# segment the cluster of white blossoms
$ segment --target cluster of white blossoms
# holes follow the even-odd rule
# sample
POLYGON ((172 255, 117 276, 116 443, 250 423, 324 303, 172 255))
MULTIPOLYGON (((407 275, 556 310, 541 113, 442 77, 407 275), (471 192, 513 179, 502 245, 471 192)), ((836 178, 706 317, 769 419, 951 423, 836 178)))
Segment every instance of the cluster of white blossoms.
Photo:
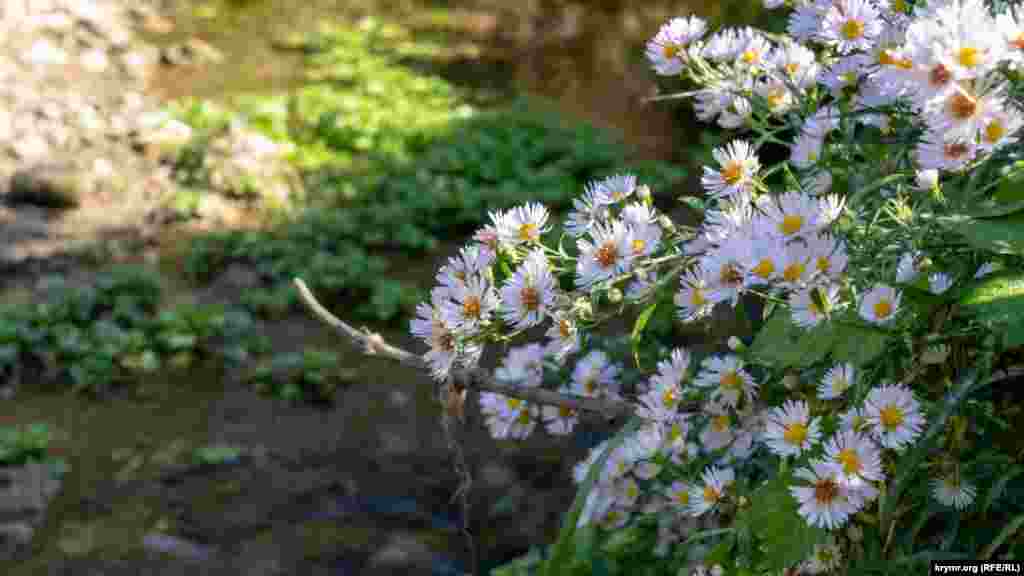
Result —
MULTIPOLYGON (((959 170, 1012 141, 1024 118, 1007 100, 1005 73, 1024 63, 1024 29, 1014 13, 992 18, 978 0, 929 1, 911 12, 867 0, 796 0, 786 38, 771 37, 750 28, 709 33, 705 22, 694 16, 670 20, 648 44, 647 55, 659 75, 686 75, 701 87, 692 92, 698 116, 727 128, 755 128, 761 138, 734 139, 713 151, 714 165, 704 167, 701 182, 709 202, 696 235, 681 236, 668 218, 656 212, 648 189, 626 173, 588 184, 567 216, 563 233, 575 241, 575 256, 542 245, 541 238, 551 230, 548 210, 534 203, 491 214, 491 222, 439 272, 430 303, 421 304, 410 328, 430 347, 425 356, 436 379, 443 380, 457 367, 475 367, 489 336, 546 326, 546 342, 513 347, 493 376, 498 381, 526 388, 540 387, 588 344, 582 339, 598 293, 625 290, 625 298, 641 303, 660 285, 675 291, 675 316, 684 323, 704 319, 719 304, 735 306, 746 293, 771 301, 802 330, 825 326, 841 313, 895 334, 912 312, 901 307, 905 285, 919 285, 939 296, 968 278, 937 270, 924 255, 908 247, 878 255, 869 272, 847 264, 869 258, 839 223, 863 215, 844 195, 832 192, 833 168, 855 171, 831 137, 865 125, 888 133, 908 117, 924 134, 901 176, 917 176, 917 190, 939 190, 942 172, 959 170), (760 157, 757 142, 774 141, 768 123, 794 123, 784 190, 770 190, 760 157)), ((631 397, 644 424, 610 455, 578 521, 617 529, 638 514, 699 517, 744 504, 737 476, 755 456, 773 455, 794 466, 792 493, 806 522, 831 531, 846 526, 852 516, 877 500, 886 479, 884 464, 918 441, 926 425, 923 407, 908 385, 871 381, 853 364, 818 365, 771 383, 741 343, 729 344, 733 352, 696 359, 685 349, 675 347, 631 397), (761 393, 784 388, 791 395, 778 406, 766 406, 761 393)), ((483 391, 479 398, 488 429, 497 438, 525 438, 540 425, 550 434, 568 435, 580 420, 577 412, 483 391)), ((592 349, 578 357, 557 390, 566 395, 624 402, 623 367, 602 350, 592 349)), ((932 478, 932 495, 941 503, 963 509, 972 502, 977 489, 951 464, 941 478, 932 478)), ((830 571, 840 564, 839 547, 830 541, 801 565, 809 572, 830 571)), ((576 467, 579 483, 608 445, 604 442, 576 467)), ((658 530, 662 553, 673 535, 670 522, 658 530)), ((996 269, 988 264, 961 276, 980 277, 996 269)), ((882 192, 895 165, 872 190, 882 192)))

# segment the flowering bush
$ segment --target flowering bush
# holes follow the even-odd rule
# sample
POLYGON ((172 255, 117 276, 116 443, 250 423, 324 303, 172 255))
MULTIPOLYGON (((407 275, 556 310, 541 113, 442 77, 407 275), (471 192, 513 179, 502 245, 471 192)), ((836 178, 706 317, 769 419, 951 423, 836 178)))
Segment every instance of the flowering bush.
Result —
MULTIPOLYGON (((1021 524, 1019 455, 999 386, 1013 371, 1001 366, 1024 342, 1024 206, 1017 190, 1022 165, 1016 136, 1024 118, 1013 99, 1024 54, 1024 19, 1011 11, 996 14, 976 0, 880 4, 870 0, 796 0, 783 37, 751 29, 710 31, 698 17, 672 19, 648 43, 647 55, 656 73, 694 83, 695 89, 675 95, 694 99, 697 117, 736 132, 736 139, 716 150, 702 177, 706 200, 685 199, 703 215, 697 229, 677 224, 656 209, 650 191, 627 174, 591 183, 574 203, 554 247, 543 242, 555 234, 547 208, 533 203, 491 214, 491 223, 439 272, 430 302, 421 304, 410 329, 431 347, 424 357, 438 381, 477 364, 487 342, 505 342, 545 325, 544 341, 511 348, 493 379, 531 390, 555 384, 563 395, 630 404, 634 419, 575 468, 581 494, 545 568, 550 575, 566 566, 567 549, 597 534, 617 536, 651 528, 650 556, 661 558, 661 574, 684 567, 721 573, 869 573, 944 558, 1014 556, 1021 524), (592 329, 632 304, 642 309, 631 337, 638 344, 653 314, 673 314, 681 323, 702 321, 718 306, 738 308, 752 297, 764 303, 764 324, 751 342, 732 338, 720 352, 703 356, 678 346, 648 365, 602 351, 592 329), (677 534, 676 518, 714 518, 716 528, 696 534, 677 534), (650 375, 633 391, 621 385, 628 362, 650 375), (665 293, 674 298, 675 310, 664 310, 665 293)), ((580 419, 575 410, 482 391, 480 406, 493 437, 524 438, 541 425, 551 434, 569 434, 580 419)))

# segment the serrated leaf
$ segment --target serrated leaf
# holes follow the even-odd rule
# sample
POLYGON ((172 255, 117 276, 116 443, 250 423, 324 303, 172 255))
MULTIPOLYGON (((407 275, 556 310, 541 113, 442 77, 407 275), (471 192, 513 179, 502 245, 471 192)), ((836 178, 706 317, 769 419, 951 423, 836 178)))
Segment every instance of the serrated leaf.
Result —
POLYGON ((963 214, 941 218, 939 221, 948 228, 963 235, 969 243, 980 249, 1001 254, 1024 255, 1024 213, 1017 212, 1011 215, 988 219, 973 218, 963 214))
POLYGON ((760 330, 751 347, 751 353, 757 358, 784 367, 803 367, 816 363, 826 356, 836 344, 836 332, 830 323, 825 322, 807 331, 793 324, 788 310, 780 308, 773 314, 771 319, 760 330))
POLYGON ((866 327, 844 324, 836 326, 835 344, 832 350, 832 358, 837 362, 848 362, 856 366, 866 364, 884 352, 888 341, 888 333, 866 327))

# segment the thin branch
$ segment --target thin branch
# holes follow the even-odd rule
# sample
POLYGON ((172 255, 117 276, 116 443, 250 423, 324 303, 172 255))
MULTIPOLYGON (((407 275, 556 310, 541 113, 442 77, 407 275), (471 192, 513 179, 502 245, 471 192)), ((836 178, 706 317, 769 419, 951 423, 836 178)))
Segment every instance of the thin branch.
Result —
MULTIPOLYGON (((632 415, 636 408, 634 404, 626 401, 592 398, 563 394, 539 388, 526 388, 497 381, 488 371, 478 368, 458 369, 457 380, 470 388, 498 393, 528 401, 562 407, 576 411, 597 412, 609 418, 632 415)), ((389 358, 407 366, 426 372, 430 371, 429 364, 420 356, 386 343, 381 336, 366 329, 360 332, 335 316, 319 303, 302 280, 295 277, 294 282, 304 303, 314 315, 343 335, 368 354, 389 358)), ((695 411, 698 407, 697 403, 683 405, 683 411, 695 411)))

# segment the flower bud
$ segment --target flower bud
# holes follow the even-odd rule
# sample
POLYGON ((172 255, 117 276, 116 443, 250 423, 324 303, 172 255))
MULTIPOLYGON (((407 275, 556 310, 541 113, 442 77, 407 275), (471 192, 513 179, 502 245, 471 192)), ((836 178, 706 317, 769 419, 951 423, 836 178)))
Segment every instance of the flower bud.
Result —
POLYGON ((786 389, 791 391, 796 389, 800 384, 798 376, 794 373, 790 372, 784 376, 783 380, 783 384, 786 389))
POLYGON ((649 185, 641 185, 636 188, 635 192, 638 197, 642 202, 647 203, 651 202, 651 191, 649 185))
POLYGON ((730 336, 727 342, 729 349, 735 352, 740 352, 744 350, 745 346, 739 338, 735 336, 730 336))
POLYGON ((924 190, 931 190, 938 187, 939 177, 938 170, 934 169, 928 169, 926 170, 921 170, 916 173, 915 181, 919 189, 924 190))
POLYGON ((576 299, 573 305, 573 311, 577 318, 584 320, 591 318, 593 314, 593 310, 592 305, 588 299, 584 297, 581 297, 576 299))
POLYGON ((658 217, 658 224, 666 231, 671 232, 675 230, 675 225, 671 219, 667 215, 663 214, 658 217))
POLYGON ((608 292, 608 296, 610 303, 617 304, 621 302, 623 298, 623 294, 621 290, 613 287, 608 292))

